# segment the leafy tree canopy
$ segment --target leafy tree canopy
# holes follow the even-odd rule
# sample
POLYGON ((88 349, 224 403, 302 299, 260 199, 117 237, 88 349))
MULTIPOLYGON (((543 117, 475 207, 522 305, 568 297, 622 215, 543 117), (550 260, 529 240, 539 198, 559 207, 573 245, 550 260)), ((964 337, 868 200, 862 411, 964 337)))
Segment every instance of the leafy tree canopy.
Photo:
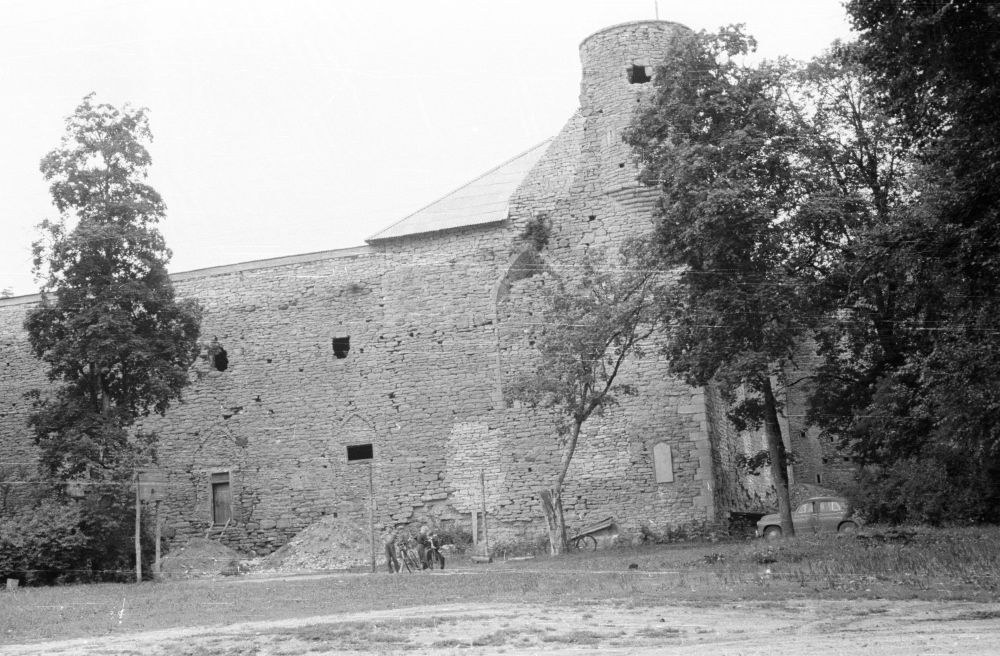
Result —
MULTIPOLYGON (((1000 281, 1000 192, 994 182, 1000 156, 995 79, 1000 67, 997 8, 985 3, 855 0, 848 5, 862 34, 859 44, 840 45, 806 65, 782 61, 747 67, 740 60, 753 41, 732 27, 714 35, 701 34, 673 46, 658 74, 656 100, 638 116, 628 137, 643 165, 643 181, 661 188, 658 241, 666 262, 683 266, 677 304, 673 303, 671 363, 692 383, 765 390, 805 337, 815 339, 821 360, 811 380, 810 421, 839 436, 866 463, 886 468, 941 467, 944 479, 982 487, 988 499, 997 495, 1000 466, 1000 432, 995 421, 1000 377, 998 285, 1000 281)), ((766 392, 735 408, 733 420, 758 421, 767 404, 766 392)))
POLYGON ((729 415, 739 429, 764 426, 769 444, 767 458, 751 457, 752 462, 770 462, 783 513, 784 455, 776 417, 782 406, 773 384, 794 384, 783 377, 810 338, 817 338, 832 363, 855 368, 849 372, 831 365, 827 371, 838 384, 821 388, 828 402, 812 415, 827 428, 849 424, 855 407, 863 404, 886 359, 897 351, 895 304, 902 276, 892 259, 888 227, 911 190, 906 183, 912 171, 911 142, 893 119, 882 113, 872 95, 873 83, 858 64, 854 48, 840 44, 807 65, 783 60, 752 66, 744 63, 755 42, 735 26, 716 33, 694 35, 669 49, 655 79, 656 93, 652 103, 640 111, 626 137, 642 165, 642 180, 661 189, 656 240, 666 264, 681 267, 676 302, 668 304, 670 344, 668 351, 672 368, 694 385, 718 384, 732 403, 729 415), (852 357, 845 357, 845 336, 857 335, 852 357))
MULTIPOLYGON (((981 490, 979 511, 966 510, 965 515, 996 519, 1000 485, 1000 426, 996 420, 1000 399, 1000 353, 995 336, 1000 333, 1000 192, 995 179, 1000 167, 1000 86, 996 82, 1000 73, 1000 11, 995 4, 963 0, 852 0, 846 5, 859 34, 858 59, 874 83, 881 108, 899 122, 917 147, 913 191, 885 235, 901 291, 892 310, 896 336, 895 352, 867 393, 857 397, 865 408, 852 428, 868 462, 891 468, 898 462, 934 463, 954 485, 955 498, 964 486, 981 490)), ((835 381, 842 368, 833 367, 826 379, 835 381)))
POLYGON ((756 44, 738 28, 731 27, 714 34, 703 33, 676 40, 667 50, 654 78, 655 92, 652 101, 638 113, 625 136, 642 166, 640 181, 660 188, 655 240, 665 266, 679 267, 679 281, 672 300, 663 306, 668 335, 667 353, 672 370, 697 387, 717 382, 726 397, 735 402, 739 390, 747 391, 729 414, 738 427, 765 425, 769 456, 786 534, 793 534, 781 436, 777 421, 778 403, 770 382, 793 352, 805 328, 803 308, 807 302, 804 284, 792 267, 789 213, 797 192, 791 146, 795 130, 780 110, 783 69, 779 66, 748 67, 741 60, 756 44))
POLYGON ((140 417, 151 412, 163 414, 187 382, 187 371, 197 354, 201 309, 192 301, 177 302, 165 267, 171 255, 155 226, 166 212, 161 196, 146 182, 151 159, 146 145, 151 138, 146 110, 97 103, 88 95, 67 120, 63 142, 42 160, 41 169, 61 218, 41 223, 42 238, 34 246, 36 274, 42 281, 43 303, 28 315, 25 325, 33 353, 48 365, 48 378, 61 384, 47 399, 36 393, 37 407, 31 421, 48 471, 65 478, 92 476, 133 459, 142 440, 130 440, 126 430, 140 417))

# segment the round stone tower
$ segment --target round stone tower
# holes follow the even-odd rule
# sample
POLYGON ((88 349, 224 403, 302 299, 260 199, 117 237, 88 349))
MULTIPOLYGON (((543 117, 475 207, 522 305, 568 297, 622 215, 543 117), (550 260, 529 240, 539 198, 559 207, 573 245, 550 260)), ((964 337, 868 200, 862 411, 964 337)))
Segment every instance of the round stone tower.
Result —
POLYGON ((580 53, 583 73, 581 85, 580 104, 581 111, 585 117, 601 113, 628 111, 648 89, 656 66, 662 59, 667 46, 677 38, 691 33, 690 29, 680 24, 666 21, 638 21, 612 26, 601 30, 584 39, 580 46, 580 53))
MULTIPOLYGON (((639 106, 654 94, 655 69, 673 42, 691 33, 686 26, 664 21, 641 21, 608 27, 586 38, 580 46, 582 73, 580 106, 512 196, 509 211, 512 234, 519 234, 531 220, 546 219, 552 228, 541 250, 516 238, 510 265, 496 288, 495 322, 498 327, 498 372, 529 370, 537 364, 524 335, 544 295, 545 277, 531 275, 544 265, 561 278, 576 275, 583 255, 593 249, 605 252, 610 262, 626 240, 650 232, 659 190, 640 185, 634 157, 621 137, 639 106)), ((563 495, 565 512, 571 516, 588 516, 598 507, 603 514, 622 518, 620 526, 634 532, 643 521, 651 525, 714 521, 713 459, 704 393, 669 375, 657 357, 633 361, 621 375, 640 392, 637 396, 622 400, 622 407, 589 423, 586 443, 574 455, 571 478, 563 495)), ((501 395, 501 373, 497 379, 497 398, 501 395)), ((513 436, 517 428, 503 428, 504 433, 513 436)))
POLYGON ((639 21, 610 27, 594 33, 580 44, 582 68, 580 112, 586 121, 586 157, 590 175, 599 178, 598 189, 609 194, 621 195, 625 190, 640 189, 637 181, 638 171, 627 145, 622 142, 622 135, 642 100, 653 93, 654 68, 662 61, 667 47, 672 41, 691 33, 686 26, 666 21, 639 21))
POLYGON ((691 33, 684 25, 666 21, 638 21, 605 28, 584 39, 580 46, 582 69, 580 106, 511 199, 510 218, 515 230, 521 230, 528 220, 542 216, 550 218, 553 230, 548 257, 578 257, 577 249, 595 246, 615 248, 626 238, 650 231, 657 190, 639 185, 637 167, 630 149, 621 139, 641 102, 653 95, 655 70, 671 43, 691 33))

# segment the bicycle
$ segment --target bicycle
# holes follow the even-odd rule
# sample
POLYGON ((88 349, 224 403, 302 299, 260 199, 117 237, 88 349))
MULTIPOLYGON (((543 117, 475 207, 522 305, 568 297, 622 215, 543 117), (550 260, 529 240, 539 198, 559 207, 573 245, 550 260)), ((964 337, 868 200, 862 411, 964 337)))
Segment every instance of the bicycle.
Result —
POLYGON ((588 534, 579 534, 569 539, 570 547, 582 551, 595 551, 597 547, 597 542, 595 536, 588 534))
POLYGON ((402 567, 405 567, 407 571, 411 573, 415 571, 419 571, 421 567, 419 559, 411 541, 401 541, 396 544, 397 557, 402 567))

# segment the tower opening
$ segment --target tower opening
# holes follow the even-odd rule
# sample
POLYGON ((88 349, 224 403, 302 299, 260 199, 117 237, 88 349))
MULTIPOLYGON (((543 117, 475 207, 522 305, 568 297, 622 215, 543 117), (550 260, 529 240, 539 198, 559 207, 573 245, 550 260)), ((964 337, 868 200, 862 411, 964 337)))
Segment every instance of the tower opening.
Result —
POLYGON ((220 346, 211 352, 212 365, 216 370, 221 372, 226 370, 229 365, 228 355, 225 349, 220 346))
POLYGON ((651 67, 636 64, 627 68, 627 76, 629 83, 634 84, 651 82, 651 67))
POLYGON ((346 358, 350 349, 350 336, 345 336, 343 337, 332 337, 332 345, 335 357, 339 359, 343 359, 346 358))

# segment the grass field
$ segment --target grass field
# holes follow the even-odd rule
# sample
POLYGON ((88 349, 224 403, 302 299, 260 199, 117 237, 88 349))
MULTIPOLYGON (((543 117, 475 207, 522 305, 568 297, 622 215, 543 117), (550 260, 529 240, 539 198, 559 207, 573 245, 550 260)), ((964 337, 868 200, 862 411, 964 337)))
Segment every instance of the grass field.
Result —
MULTIPOLYGON (((407 574, 348 572, 268 578, 262 575, 154 583, 83 585, 0 592, 0 646, 33 641, 104 636, 179 627, 231 625, 237 623, 419 607, 423 605, 556 604, 577 608, 581 616, 598 603, 638 609, 668 602, 709 606, 740 601, 775 603, 811 599, 841 600, 862 599, 997 602, 1000 598, 1000 529, 993 527, 882 532, 869 530, 856 537, 800 537, 770 545, 760 541, 674 544, 573 553, 562 557, 475 564, 458 557, 449 560, 449 569, 443 572, 407 574)), ((312 631, 370 635, 363 627, 340 624, 336 626, 288 629, 308 642, 312 631)), ((578 629, 573 640, 589 641, 586 629, 578 629)), ((493 640, 507 641, 500 626, 493 640)), ((654 630, 671 632, 669 625, 654 630)))

